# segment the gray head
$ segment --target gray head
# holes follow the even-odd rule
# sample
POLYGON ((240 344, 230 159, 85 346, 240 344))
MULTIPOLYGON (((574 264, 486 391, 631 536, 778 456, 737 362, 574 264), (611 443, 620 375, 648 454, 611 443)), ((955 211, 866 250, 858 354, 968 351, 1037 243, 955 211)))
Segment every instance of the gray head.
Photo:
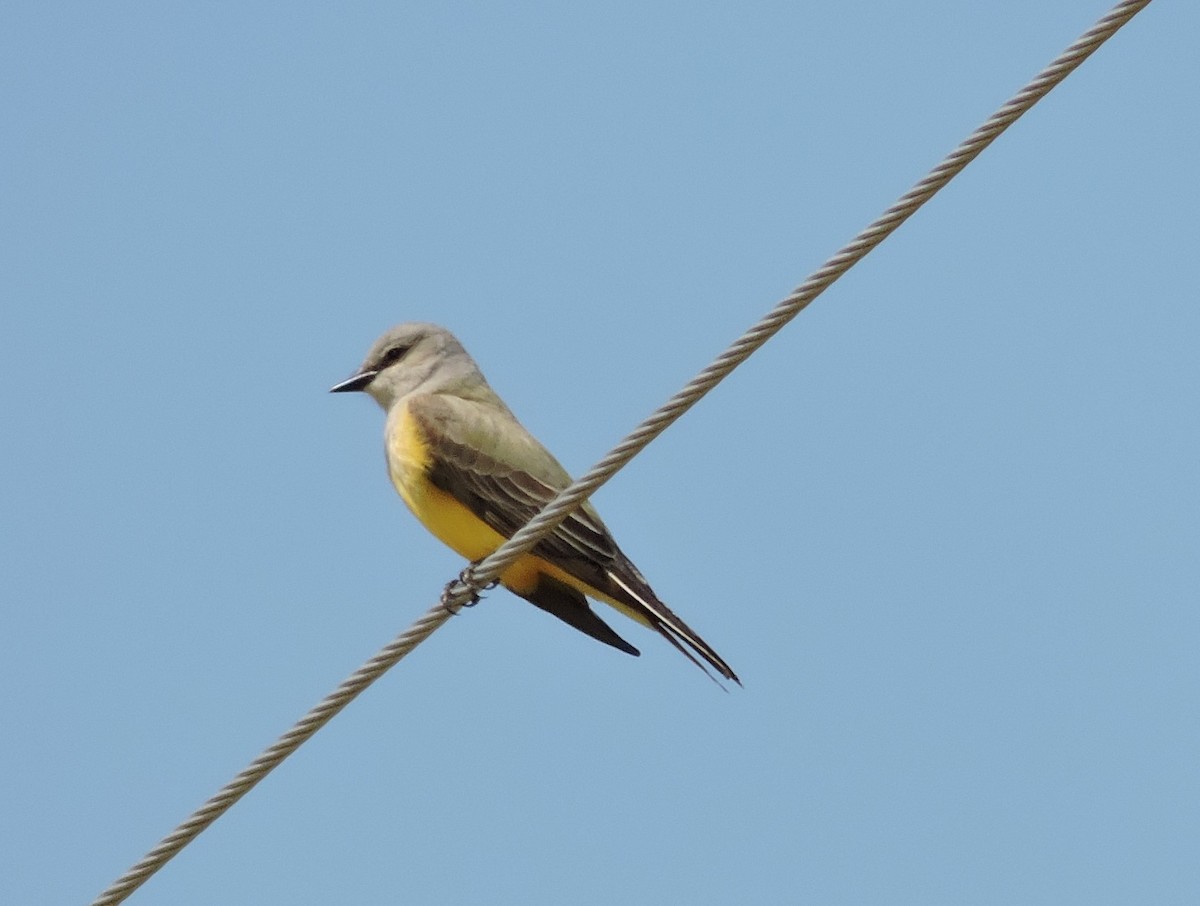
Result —
POLYGON ((363 362, 354 375, 331 388, 331 392, 366 391, 386 412, 397 401, 416 391, 428 392, 447 391, 469 397, 492 393, 472 359, 451 332, 437 325, 419 322, 407 322, 391 328, 375 341, 363 362))

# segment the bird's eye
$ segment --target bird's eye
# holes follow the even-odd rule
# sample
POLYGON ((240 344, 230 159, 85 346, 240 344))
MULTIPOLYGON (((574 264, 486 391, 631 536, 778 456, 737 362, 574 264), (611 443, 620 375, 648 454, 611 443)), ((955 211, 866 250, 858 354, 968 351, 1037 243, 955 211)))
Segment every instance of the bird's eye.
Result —
POLYGON ((388 348, 383 354, 381 358, 381 365, 386 366, 393 364, 401 359, 406 354, 410 347, 406 345, 399 345, 388 348))

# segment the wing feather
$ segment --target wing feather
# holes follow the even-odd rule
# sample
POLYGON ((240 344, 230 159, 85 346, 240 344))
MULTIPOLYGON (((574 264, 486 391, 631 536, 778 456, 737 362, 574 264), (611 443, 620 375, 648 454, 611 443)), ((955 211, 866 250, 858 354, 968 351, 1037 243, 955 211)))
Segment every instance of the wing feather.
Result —
MULTIPOLYGON (((568 473, 498 400, 494 405, 444 394, 426 394, 409 400, 408 411, 430 442, 432 454, 428 475, 433 484, 459 501, 499 534, 510 538, 572 482, 568 473)), ((531 552, 616 602, 656 630, 697 665, 685 643, 725 678, 740 682, 729 666, 693 630, 660 601, 636 567, 621 551, 591 505, 585 502, 534 547, 531 552)))
MULTIPOLYGON (((495 411, 479 403, 442 395, 424 395, 409 402, 409 413, 430 441, 433 452, 429 475, 433 484, 456 498, 498 533, 509 538, 571 483, 567 471, 505 410, 495 411)), ((568 516, 561 526, 535 546, 533 553, 588 582, 597 581, 619 558, 619 551, 608 530, 587 503, 568 516)))

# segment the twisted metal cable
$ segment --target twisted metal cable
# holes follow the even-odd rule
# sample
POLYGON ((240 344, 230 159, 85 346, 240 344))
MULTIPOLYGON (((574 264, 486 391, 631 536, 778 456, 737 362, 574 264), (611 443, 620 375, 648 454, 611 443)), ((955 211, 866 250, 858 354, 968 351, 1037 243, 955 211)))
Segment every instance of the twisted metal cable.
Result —
POLYGON ((583 501, 784 326, 839 277, 871 251, 967 165, 1002 132, 1060 82, 1151 0, 1122 0, 875 221, 853 239, 632 432, 608 454, 493 553, 449 584, 440 601, 348 678, 92 902, 94 906, 114 906, 124 900, 378 678, 410 652, 565 519, 583 501))
POLYGON ((120 903, 202 832, 369 686, 450 618, 451 612, 438 603, 344 681, 233 779, 162 840, 93 902, 93 906, 109 906, 120 903))

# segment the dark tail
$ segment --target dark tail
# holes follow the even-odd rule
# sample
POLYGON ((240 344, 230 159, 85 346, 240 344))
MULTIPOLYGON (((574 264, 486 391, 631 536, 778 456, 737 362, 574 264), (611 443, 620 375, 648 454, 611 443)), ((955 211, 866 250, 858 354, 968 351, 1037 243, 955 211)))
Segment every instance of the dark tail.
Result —
POLYGON ((521 595, 539 608, 557 617, 573 627, 597 640, 633 656, 640 656, 639 650, 627 642, 593 612, 583 594, 559 581, 543 574, 534 590, 521 595))

